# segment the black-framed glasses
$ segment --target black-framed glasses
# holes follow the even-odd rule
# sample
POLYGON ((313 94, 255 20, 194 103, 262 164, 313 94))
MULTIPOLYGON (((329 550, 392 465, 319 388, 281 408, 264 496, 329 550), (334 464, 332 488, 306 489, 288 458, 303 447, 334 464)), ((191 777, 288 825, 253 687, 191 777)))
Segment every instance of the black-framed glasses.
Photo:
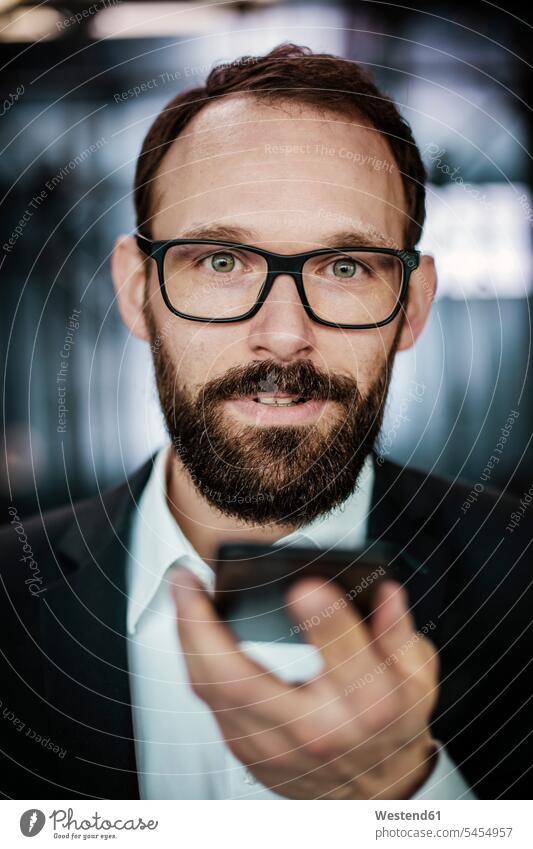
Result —
POLYGON ((351 329, 373 329, 387 324, 395 318, 405 301, 411 272, 419 266, 420 252, 416 250, 399 250, 383 247, 351 247, 325 248, 294 254, 273 253, 254 246, 224 240, 182 239, 152 241, 137 233, 136 240, 140 250, 156 261, 161 292, 166 305, 175 315, 188 320, 206 322, 235 322, 252 318, 266 300, 278 275, 288 273, 293 279, 306 314, 314 321, 326 326, 351 329))

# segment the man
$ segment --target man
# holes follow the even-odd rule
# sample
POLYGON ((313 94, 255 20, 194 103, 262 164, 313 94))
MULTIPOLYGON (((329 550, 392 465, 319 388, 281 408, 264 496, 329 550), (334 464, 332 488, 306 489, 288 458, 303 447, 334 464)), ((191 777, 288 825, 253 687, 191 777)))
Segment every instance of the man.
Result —
POLYGON ((524 525, 506 534, 514 499, 488 489, 464 512, 469 487, 395 465, 374 453, 394 356, 412 345, 423 330, 437 285, 433 257, 415 252, 424 220, 424 169, 408 125, 357 64, 285 43, 268 54, 214 69, 205 86, 180 95, 158 116, 143 143, 135 183, 138 236, 121 236, 115 244, 112 267, 119 308, 129 330, 151 345, 160 400, 171 441, 124 485, 100 496, 19 524, 41 579, 31 592, 22 578, 16 516, 0 536, 3 554, 3 794, 20 798, 292 798, 296 799, 525 798, 531 764, 528 713, 529 538, 524 525), (378 587, 370 620, 339 600, 338 586, 302 577, 285 597, 292 619, 305 633, 307 644, 240 644, 212 607, 214 564, 219 544, 234 540, 350 549, 374 539, 399 544, 413 567, 400 582, 387 580, 378 587))

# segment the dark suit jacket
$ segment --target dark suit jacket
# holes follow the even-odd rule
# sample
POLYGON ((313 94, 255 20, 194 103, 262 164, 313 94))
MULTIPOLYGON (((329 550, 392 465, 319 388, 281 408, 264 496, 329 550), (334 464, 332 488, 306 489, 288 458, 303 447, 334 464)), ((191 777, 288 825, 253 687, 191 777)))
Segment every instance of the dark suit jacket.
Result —
MULTIPOLYGON (((129 532, 139 497, 151 472, 152 459, 126 482, 102 495, 22 521, 22 533, 14 515, 0 531, 0 792, 7 798, 138 798, 127 659, 125 582, 129 532)), ((400 544, 420 568, 405 578, 417 627, 436 623, 427 635, 438 646, 440 659, 440 696, 432 721, 432 736, 442 741, 479 798, 529 798, 532 787, 532 655, 531 622, 533 609, 531 516, 526 513, 512 533, 505 529, 518 501, 488 488, 469 500, 471 484, 455 483, 386 461, 376 467, 368 536, 400 544)))

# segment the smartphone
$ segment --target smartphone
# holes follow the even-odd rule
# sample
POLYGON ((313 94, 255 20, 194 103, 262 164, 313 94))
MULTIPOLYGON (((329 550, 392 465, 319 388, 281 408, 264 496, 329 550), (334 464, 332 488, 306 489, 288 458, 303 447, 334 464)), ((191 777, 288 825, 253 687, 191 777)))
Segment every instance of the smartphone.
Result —
POLYGON ((313 623, 299 623, 291 620, 284 597, 288 587, 298 579, 307 576, 319 577, 334 584, 338 592, 338 600, 331 611, 326 610, 323 615, 332 615, 334 608, 353 604, 364 617, 371 615, 375 590, 385 578, 399 579, 402 559, 398 549, 389 543, 370 542, 358 549, 341 549, 323 550, 301 546, 274 546, 246 543, 226 543, 219 548, 215 565, 216 579, 213 600, 219 615, 227 624, 240 641, 271 642, 305 642, 305 632, 313 623))

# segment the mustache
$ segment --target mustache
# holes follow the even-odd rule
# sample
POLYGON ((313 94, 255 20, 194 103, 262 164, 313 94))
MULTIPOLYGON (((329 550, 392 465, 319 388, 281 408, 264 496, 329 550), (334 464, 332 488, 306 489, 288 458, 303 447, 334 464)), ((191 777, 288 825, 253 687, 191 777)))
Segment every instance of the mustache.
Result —
POLYGON ((357 381, 347 376, 321 372, 310 360, 295 361, 285 367, 273 360, 263 360, 256 363, 233 367, 223 375, 205 383, 198 400, 205 404, 232 399, 237 397, 255 395, 261 392, 275 392, 299 395, 309 399, 337 401, 343 403, 353 403, 360 395, 357 381))

